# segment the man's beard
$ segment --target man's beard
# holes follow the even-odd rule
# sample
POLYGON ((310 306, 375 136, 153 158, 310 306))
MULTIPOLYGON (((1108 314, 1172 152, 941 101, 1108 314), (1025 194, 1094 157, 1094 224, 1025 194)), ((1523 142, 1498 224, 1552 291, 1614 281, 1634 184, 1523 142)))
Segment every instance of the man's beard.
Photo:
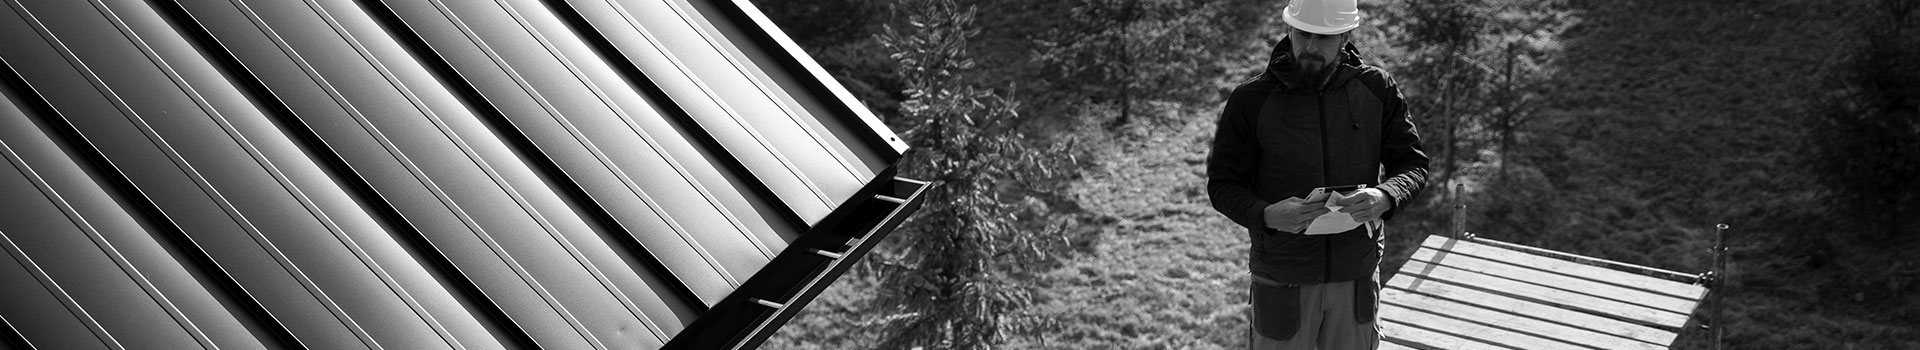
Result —
POLYGON ((1325 79, 1325 76, 1330 73, 1333 67, 1329 59, 1319 56, 1303 55, 1296 58, 1297 64, 1296 71, 1310 78, 1312 82, 1317 83, 1325 79))

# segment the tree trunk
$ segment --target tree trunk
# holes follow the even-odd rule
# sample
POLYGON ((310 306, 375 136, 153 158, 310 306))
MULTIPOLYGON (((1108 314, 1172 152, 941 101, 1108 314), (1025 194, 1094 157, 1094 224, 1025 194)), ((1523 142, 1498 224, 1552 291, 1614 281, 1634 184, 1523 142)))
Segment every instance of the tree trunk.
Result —
POLYGON ((1458 88, 1451 78, 1453 63, 1456 59, 1456 55, 1448 54, 1440 71, 1447 73, 1442 74, 1441 103, 1441 120, 1444 120, 1447 126, 1442 156, 1443 161, 1438 168, 1443 169, 1439 173, 1439 183, 1445 184, 1449 183, 1456 169, 1456 156, 1458 152, 1458 126, 1464 119, 1452 114, 1452 107, 1455 101, 1455 92, 1458 88))
POLYGON ((1504 108, 1499 119, 1500 139, 1500 161, 1498 182, 1505 183, 1509 178, 1508 165, 1515 157, 1515 153, 1512 147, 1515 130, 1517 128, 1516 116, 1520 100, 1513 87, 1514 49, 1514 43, 1508 43, 1506 50, 1505 83, 1503 101, 1504 108))
POLYGON ((1131 122, 1132 103, 1131 98, 1131 84, 1134 79, 1133 75, 1134 65, 1133 58, 1128 49, 1128 45, 1131 38, 1131 25, 1134 15, 1134 1, 1126 1, 1121 7, 1117 22, 1120 27, 1120 35, 1117 39, 1121 72, 1119 77, 1121 110, 1120 115, 1113 124, 1115 130, 1125 126, 1131 122))

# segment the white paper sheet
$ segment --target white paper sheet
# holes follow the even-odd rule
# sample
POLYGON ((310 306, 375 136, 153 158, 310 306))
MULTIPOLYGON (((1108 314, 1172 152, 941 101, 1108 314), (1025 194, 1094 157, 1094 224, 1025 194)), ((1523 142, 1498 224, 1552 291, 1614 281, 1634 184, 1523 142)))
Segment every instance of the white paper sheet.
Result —
POLYGON ((1317 235, 1334 234, 1346 232, 1360 226, 1362 223, 1356 222, 1350 213, 1343 213, 1339 211, 1345 206, 1334 205, 1336 201, 1342 200, 1348 197, 1337 192, 1330 192, 1325 202, 1326 207, 1331 211, 1322 215, 1313 221, 1304 233, 1308 235, 1317 235))

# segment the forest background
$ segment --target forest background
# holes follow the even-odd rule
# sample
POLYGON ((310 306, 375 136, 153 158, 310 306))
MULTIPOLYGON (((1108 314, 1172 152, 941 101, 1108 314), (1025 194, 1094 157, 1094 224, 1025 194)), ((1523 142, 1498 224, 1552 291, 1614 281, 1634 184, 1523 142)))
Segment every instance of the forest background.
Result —
MULTIPOLYGON (((1920 155, 1920 4, 1903 0, 1788 1, 1784 0, 1362 0, 1367 22, 1353 36, 1365 59, 1395 74, 1434 162, 1434 182, 1392 222, 1384 272, 1392 274, 1426 235, 1445 234, 1453 205, 1466 204, 1466 229, 1482 237, 1680 271, 1709 271, 1715 224, 1726 223, 1732 260, 1719 290, 1727 347, 1737 349, 1920 349, 1920 155)), ((903 176, 939 182, 926 207, 766 343, 768 349, 1243 349, 1247 236, 1206 204, 1204 163, 1218 111, 1226 92, 1256 74, 1285 26, 1277 17, 1284 0, 752 0, 800 45, 917 149, 900 165, 903 176)), ((1684 333, 1675 348, 1710 349, 1710 331, 1684 333)))

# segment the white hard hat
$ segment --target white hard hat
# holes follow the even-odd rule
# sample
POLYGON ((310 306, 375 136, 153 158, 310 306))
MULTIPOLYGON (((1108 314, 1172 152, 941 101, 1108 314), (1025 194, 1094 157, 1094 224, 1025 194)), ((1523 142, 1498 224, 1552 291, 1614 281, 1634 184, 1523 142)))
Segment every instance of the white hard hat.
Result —
POLYGON ((1344 33, 1358 27, 1361 19, 1361 14, 1357 7, 1357 0, 1293 0, 1283 11, 1283 20, 1290 25, 1298 29, 1315 34, 1334 35, 1344 33))

